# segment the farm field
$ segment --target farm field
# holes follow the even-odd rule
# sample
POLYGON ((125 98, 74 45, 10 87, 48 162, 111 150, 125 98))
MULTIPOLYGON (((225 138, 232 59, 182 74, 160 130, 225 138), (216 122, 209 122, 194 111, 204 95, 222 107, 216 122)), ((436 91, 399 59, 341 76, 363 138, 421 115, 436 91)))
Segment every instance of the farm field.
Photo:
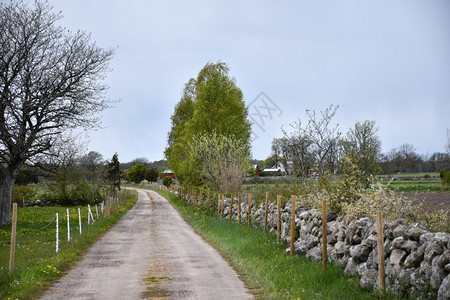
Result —
POLYGON ((376 182, 386 185, 391 189, 398 192, 408 192, 412 193, 423 192, 444 192, 448 191, 448 187, 447 189, 442 186, 441 178, 439 177, 439 173, 404 173, 406 174, 384 175, 380 175, 376 177, 376 182))
POLYGON ((425 204, 424 208, 429 211, 433 211, 435 209, 444 208, 448 209, 450 215, 450 191, 449 187, 443 187, 441 180, 438 173, 405 173, 407 174, 383 175, 377 177, 378 182, 388 185, 391 190, 400 193, 408 199, 411 199, 416 202, 425 204))

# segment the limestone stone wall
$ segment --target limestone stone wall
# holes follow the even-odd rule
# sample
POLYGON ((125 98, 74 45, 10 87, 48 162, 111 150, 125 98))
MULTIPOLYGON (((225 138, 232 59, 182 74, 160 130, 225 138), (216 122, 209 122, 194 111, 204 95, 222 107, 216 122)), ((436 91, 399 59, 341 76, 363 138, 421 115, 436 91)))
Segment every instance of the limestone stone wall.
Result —
MULTIPOLYGON (((431 232, 422 224, 417 223, 407 226, 402 219, 385 223, 384 230, 384 239, 386 288, 401 296, 414 295, 434 299, 450 299, 450 234, 431 232)), ((328 260, 343 267, 345 275, 361 277, 360 284, 364 287, 378 289, 378 266, 376 222, 368 218, 357 218, 350 216, 338 216, 330 211, 327 215, 327 246, 328 260)), ((322 259, 322 249, 321 210, 298 207, 296 211, 295 223, 299 238, 294 243, 295 253, 317 261, 322 259)), ((281 229, 282 239, 288 241, 290 237, 290 220, 291 204, 289 200, 282 209, 281 220, 281 229)), ((264 226, 264 202, 257 206, 253 200, 251 210, 253 223, 257 226, 264 226)), ((269 205, 268 220, 268 229, 272 232, 277 232, 277 207, 273 203, 269 205)), ((248 202, 244 200, 241 204, 241 219, 246 221, 248 209, 248 202)), ((238 203, 235 199, 232 210, 232 218, 238 220, 238 203)), ((225 199, 224 216, 228 218, 230 211, 230 199, 225 199)), ((198 198, 189 200, 198 202, 198 198)))

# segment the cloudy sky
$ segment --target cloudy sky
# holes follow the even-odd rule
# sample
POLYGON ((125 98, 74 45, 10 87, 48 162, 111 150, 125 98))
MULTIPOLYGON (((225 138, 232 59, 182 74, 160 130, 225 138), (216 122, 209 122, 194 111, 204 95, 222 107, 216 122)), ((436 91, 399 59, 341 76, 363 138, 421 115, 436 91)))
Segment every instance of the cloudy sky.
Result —
POLYGON ((121 162, 126 162, 138 157, 147 157, 150 161, 162 159, 174 107, 179 100, 184 83, 196 75, 207 62, 223 61, 229 64, 233 76, 242 90, 253 121, 253 157, 263 159, 269 155, 272 138, 282 136, 281 126, 289 130, 289 124, 305 116, 305 109, 323 110, 331 104, 340 105, 334 120, 344 134, 356 121, 376 120, 384 153, 404 143, 412 144, 420 154, 443 152, 446 139, 446 128, 450 128, 450 1, 421 0, 351 1, 214 1, 82 0, 72 1, 50 0, 56 11, 61 11, 64 17, 58 24, 72 30, 80 29, 92 33, 92 40, 104 48, 118 47, 106 81, 110 88, 107 97, 122 101, 102 114, 103 128, 89 134, 89 149, 102 153, 107 160, 117 151, 121 162))

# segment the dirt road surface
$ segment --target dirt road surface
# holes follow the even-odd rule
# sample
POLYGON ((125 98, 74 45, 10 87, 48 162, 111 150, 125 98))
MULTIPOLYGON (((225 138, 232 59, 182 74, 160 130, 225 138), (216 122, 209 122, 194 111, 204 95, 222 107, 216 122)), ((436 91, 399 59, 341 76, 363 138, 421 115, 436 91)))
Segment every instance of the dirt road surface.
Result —
POLYGON ((165 198, 152 191, 138 190, 139 199, 136 205, 99 241, 93 246, 79 263, 50 289, 41 299, 232 299, 248 299, 253 298, 235 272, 213 247, 204 242, 180 216, 165 198))

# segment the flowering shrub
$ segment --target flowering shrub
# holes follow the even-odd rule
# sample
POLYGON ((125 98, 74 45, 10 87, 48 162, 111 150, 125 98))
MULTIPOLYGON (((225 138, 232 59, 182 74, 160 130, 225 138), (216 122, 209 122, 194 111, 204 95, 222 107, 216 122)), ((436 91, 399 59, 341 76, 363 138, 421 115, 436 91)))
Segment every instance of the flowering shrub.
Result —
POLYGON ((361 181, 361 173, 357 166, 349 164, 349 171, 340 178, 328 175, 324 175, 317 181, 307 181, 297 185, 297 193, 300 205, 313 208, 321 209, 321 200, 326 199, 330 210, 334 211, 341 215, 353 215, 357 217, 368 217, 375 219, 378 210, 382 211, 386 219, 391 221, 400 219, 404 219, 406 223, 419 222, 425 224, 431 231, 450 231, 450 217, 447 209, 443 207, 431 209, 427 204, 411 198, 407 198, 401 193, 396 193, 389 189, 389 184, 385 186, 379 183, 374 183, 373 178, 367 178, 367 182, 371 183, 366 187, 366 181, 361 181))

